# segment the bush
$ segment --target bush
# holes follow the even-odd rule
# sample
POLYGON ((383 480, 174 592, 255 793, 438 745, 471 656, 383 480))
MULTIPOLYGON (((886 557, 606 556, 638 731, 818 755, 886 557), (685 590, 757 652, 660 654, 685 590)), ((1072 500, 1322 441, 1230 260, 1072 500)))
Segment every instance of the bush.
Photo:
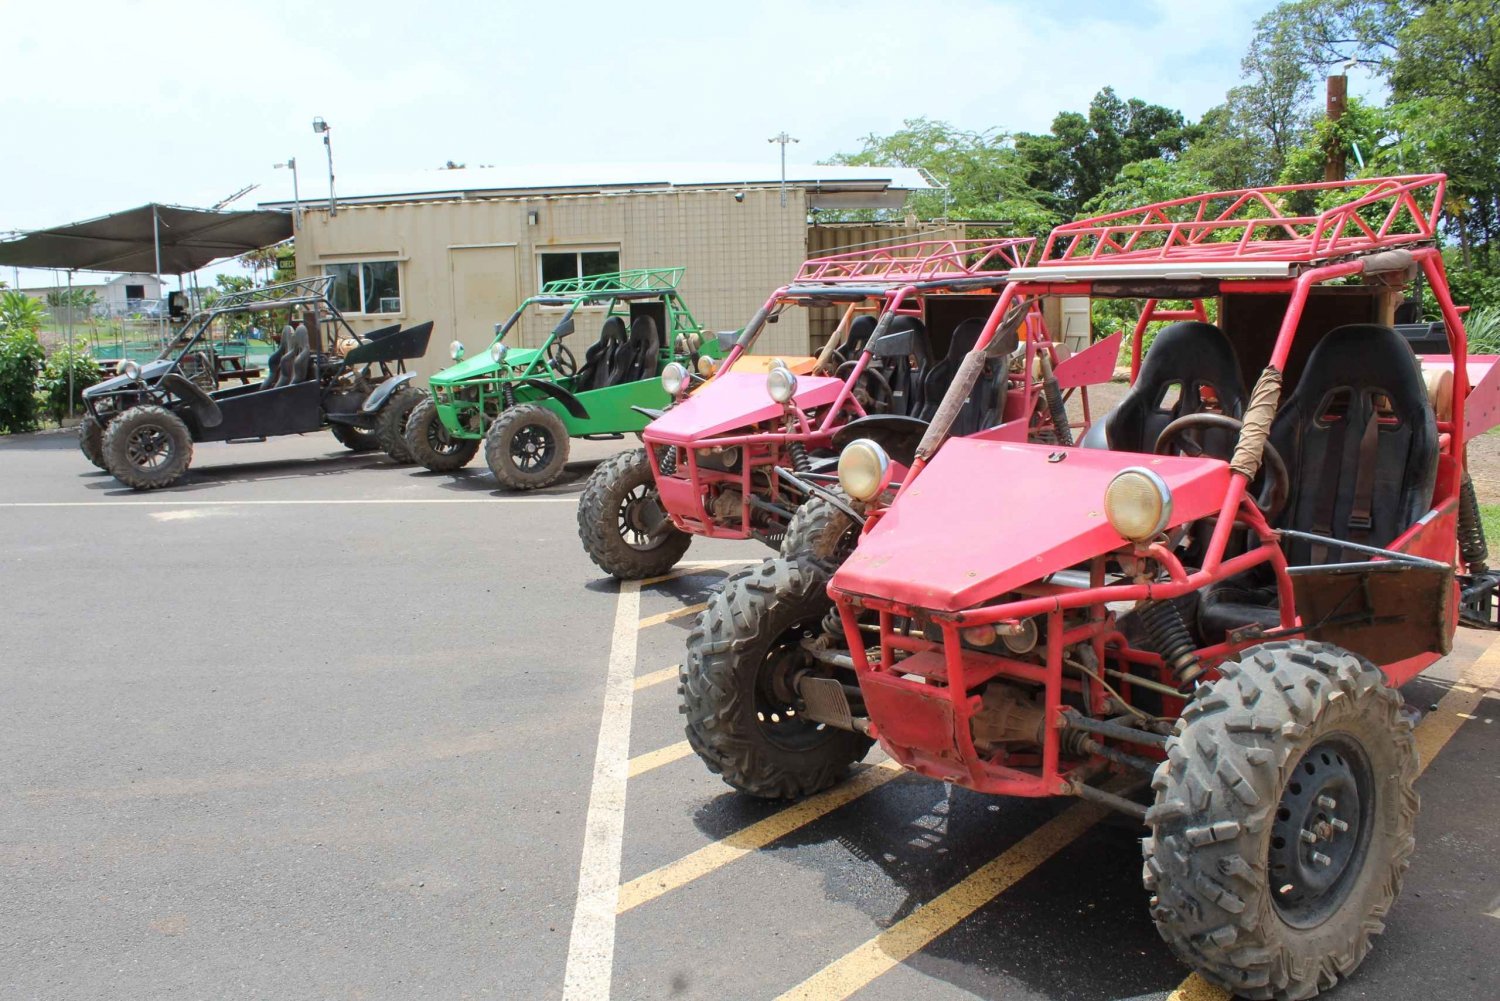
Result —
POLYGON ((37 385, 38 390, 42 393, 47 410, 59 424, 68 415, 70 408, 75 412, 82 410, 82 390, 100 379, 101 371, 96 361, 86 351, 62 347, 55 351, 48 360, 37 385), (72 379, 72 391, 71 402, 69 396, 70 372, 72 379))
POLYGON ((0 434, 34 430, 37 425, 37 399, 35 393, 38 367, 44 359, 44 350, 35 332, 25 327, 13 327, 0 331, 0 434))

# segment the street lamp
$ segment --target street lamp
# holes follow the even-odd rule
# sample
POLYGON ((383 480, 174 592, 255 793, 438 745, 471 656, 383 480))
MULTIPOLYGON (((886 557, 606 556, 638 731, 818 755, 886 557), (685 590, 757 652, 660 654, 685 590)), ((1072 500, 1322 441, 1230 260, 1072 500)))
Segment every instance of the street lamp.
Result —
POLYGON ((786 191, 786 148, 788 143, 799 143, 799 139, 792 137, 784 130, 777 135, 767 140, 768 142, 779 143, 781 147, 780 157, 781 165, 780 196, 781 207, 785 208, 787 204, 786 191))
POLYGON ((301 224, 301 217, 300 198, 296 160, 294 156, 287 161, 273 164, 274 169, 290 169, 293 178, 294 196, 294 218, 299 228, 301 224))
POLYGON ((322 135, 327 155, 329 183, 329 211, 330 217, 336 216, 337 210, 334 186, 334 174, 330 142, 331 128, 321 116, 314 118, 312 125, 314 132, 322 135))

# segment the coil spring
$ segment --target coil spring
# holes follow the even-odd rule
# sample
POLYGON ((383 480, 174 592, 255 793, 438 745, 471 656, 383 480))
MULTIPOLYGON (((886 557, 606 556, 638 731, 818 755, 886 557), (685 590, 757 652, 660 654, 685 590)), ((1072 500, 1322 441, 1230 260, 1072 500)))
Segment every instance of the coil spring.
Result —
POLYGON ((1470 573, 1476 574, 1487 572, 1488 550, 1474 488, 1469 475, 1465 472, 1461 486, 1457 535, 1460 552, 1470 573))
POLYGON ((811 472, 812 464, 804 446, 799 442, 793 442, 788 447, 794 470, 801 473, 811 472))
POLYGON ((670 476, 675 473, 676 465, 676 447, 667 446, 663 448, 659 454, 659 468, 662 475, 666 476, 670 476))
POLYGON ((1179 609, 1169 601, 1151 601, 1141 604, 1139 614, 1148 636, 1150 644, 1162 658, 1182 687, 1188 686, 1204 672, 1196 652, 1196 648, 1179 609))
POLYGON ((1050 413, 1054 443, 1069 446, 1074 444, 1071 427, 1060 387, 1055 377, 1049 376, 1044 385, 1044 392, 1050 413))
POLYGON ((514 389, 511 384, 507 383, 502 386, 502 398, 506 410, 512 408, 516 405, 516 398, 514 389))

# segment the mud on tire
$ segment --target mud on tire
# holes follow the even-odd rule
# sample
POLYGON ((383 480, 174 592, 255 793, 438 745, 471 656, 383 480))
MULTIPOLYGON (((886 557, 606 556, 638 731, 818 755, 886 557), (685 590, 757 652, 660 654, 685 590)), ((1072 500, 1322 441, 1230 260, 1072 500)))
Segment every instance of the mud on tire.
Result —
MULTIPOLYGON (((780 547, 780 557, 789 560, 801 557, 811 559, 823 565, 830 573, 843 563, 858 542, 861 527, 859 523, 821 495, 814 493, 793 513, 780 547)), ((841 488, 835 487, 830 490, 845 503, 858 509, 841 488)))
POLYGON ((480 440, 476 438, 456 438, 451 436, 442 422, 433 400, 429 396, 417 404, 409 416, 403 437, 408 451, 417 463, 434 472, 454 472, 466 466, 478 452, 480 440))
POLYGON ((192 434, 180 417, 163 407, 147 405, 132 408, 111 420, 102 437, 101 447, 105 468, 121 482, 137 490, 155 489, 169 486, 182 476, 190 464, 193 452, 192 434))
POLYGON ((407 463, 414 461, 407 447, 404 436, 405 428, 410 415, 417 405, 428 397, 426 393, 408 383, 395 390, 378 413, 376 420, 376 430, 379 446, 394 462, 407 463))
POLYGON ((486 463, 502 486, 515 490, 529 490, 543 488, 556 481, 564 472, 570 448, 570 438, 563 420, 552 409, 536 404, 523 404, 504 411, 485 434, 484 449, 486 463))
POLYGON ((635 449, 615 455, 598 466, 590 476, 581 495, 578 510, 578 534, 591 560, 607 573, 624 580, 639 580, 666 573, 682 559, 693 538, 670 523, 656 498, 655 482, 646 449, 635 449), (650 521, 657 518, 663 519, 652 533, 650 521), (646 510, 643 505, 656 505, 656 510, 646 510))
POLYGON ((787 713, 786 697, 777 694, 778 680, 803 635, 815 635, 832 604, 826 593, 828 575, 811 561, 770 559, 758 568, 731 577, 698 618, 688 638, 688 655, 680 676, 688 742, 709 768, 735 789, 758 797, 784 799, 806 796, 835 784, 867 753, 873 741, 860 734, 810 722, 787 713))
POLYGON ((1288 640, 1246 650, 1240 662, 1221 665, 1222 678, 1198 690, 1167 744, 1167 758, 1154 775, 1155 803, 1146 819, 1154 833, 1143 841, 1144 878, 1156 927, 1175 953, 1209 981, 1247 999, 1307 999, 1347 977, 1363 960, 1397 894, 1414 845, 1416 760, 1410 722, 1400 714, 1401 700, 1372 663, 1329 644, 1288 640))

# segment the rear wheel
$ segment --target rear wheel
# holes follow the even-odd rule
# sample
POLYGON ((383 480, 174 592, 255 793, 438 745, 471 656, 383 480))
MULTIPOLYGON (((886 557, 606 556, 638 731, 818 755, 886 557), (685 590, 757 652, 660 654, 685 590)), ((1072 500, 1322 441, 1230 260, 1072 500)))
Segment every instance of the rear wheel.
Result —
MULTIPOLYGON (((860 523, 824 497, 815 493, 797 508, 790 521, 780 547, 781 558, 790 560, 800 556, 818 562, 830 573, 845 561, 858 543, 861 527, 860 523)), ((853 503, 839 487, 830 489, 841 501, 853 508, 853 503)))
POLYGON ((332 424, 329 429, 333 437, 343 446, 354 452, 363 452, 376 450, 381 447, 378 434, 375 430, 356 427, 351 425, 332 424))
POLYGON ((1157 928, 1176 954, 1216 985, 1251 999, 1308 999, 1352 973, 1365 957, 1397 895, 1414 846, 1416 760, 1410 722, 1401 715, 1402 700, 1370 662, 1330 644, 1290 641, 1264 644, 1221 666, 1222 678, 1198 690, 1167 746, 1168 759, 1154 774, 1155 803, 1148 816, 1153 835, 1144 841, 1144 878, 1157 928))
POLYGON ((171 411, 158 406, 150 405, 132 408, 111 421, 102 438, 102 452, 106 469, 119 480, 134 489, 147 490, 169 486, 183 475, 191 461, 193 450, 191 434, 185 423, 171 411))
POLYGON ((464 467, 477 453, 480 443, 478 438, 462 438, 452 436, 438 414, 434 401, 430 397, 421 401, 413 410, 408 420, 404 436, 407 449, 417 463, 434 472, 453 472, 464 467))
POLYGON ((85 414, 79 426, 79 446, 82 453, 89 462, 101 470, 107 470, 103 455, 103 443, 104 426, 91 414, 85 414))
POLYGON ((566 426, 558 415, 546 407, 534 404, 525 404, 506 410, 490 427, 485 438, 485 460, 501 485, 516 490, 540 489, 556 481, 565 469, 571 443, 566 426))
POLYGON ((427 394, 408 383, 395 390, 378 413, 376 420, 376 430, 380 447, 393 460, 399 463, 408 463, 414 461, 404 439, 405 426, 412 412, 418 404, 427 398, 427 394))
POLYGON ((580 499, 578 511, 579 536, 589 557, 604 571, 620 579, 635 580, 661 575, 677 564, 691 544, 692 536, 675 527, 662 507, 646 449, 637 449, 618 454, 598 466, 589 478, 580 499))
POLYGON ((733 577, 712 598, 689 634, 682 690, 688 741, 707 766, 734 788, 757 797, 787 799, 806 796, 837 783, 868 751, 873 741, 861 734, 812 721, 799 714, 796 681, 801 672, 827 673, 800 648, 802 639, 817 636, 833 604, 825 592, 829 576, 812 562, 771 559, 758 568, 733 577))

